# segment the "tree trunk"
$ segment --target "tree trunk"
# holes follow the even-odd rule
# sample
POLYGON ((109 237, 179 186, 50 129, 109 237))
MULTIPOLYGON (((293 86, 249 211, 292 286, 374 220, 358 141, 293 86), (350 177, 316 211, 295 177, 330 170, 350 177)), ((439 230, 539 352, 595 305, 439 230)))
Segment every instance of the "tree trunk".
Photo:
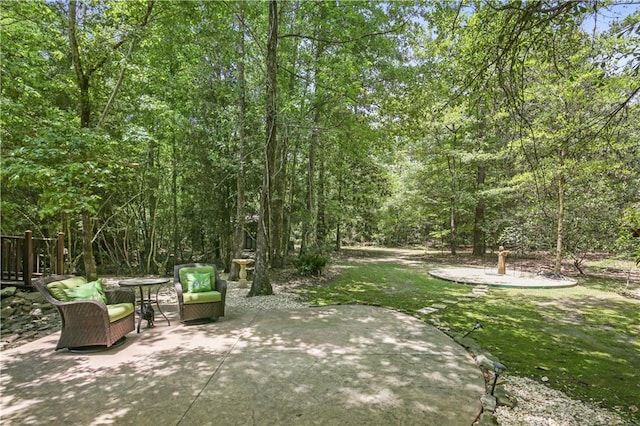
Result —
POLYGON ((563 254, 564 222, 564 188, 565 182, 564 171, 562 171, 558 180, 558 201, 557 224, 556 258, 555 259, 554 273, 560 276, 561 272, 563 254))
POLYGON ((179 251, 179 246, 180 236, 178 226, 178 159, 175 129, 172 136, 172 176, 171 180, 172 192, 171 196, 172 200, 172 250, 170 254, 171 258, 168 273, 172 273, 173 267, 177 262, 177 254, 179 251))
POLYGON ((324 159, 321 158, 319 162, 318 179, 317 204, 316 227, 316 240, 319 245, 324 245, 327 232, 325 218, 325 210, 326 206, 325 199, 325 166, 324 159))
POLYGON ((319 25, 316 29, 317 40, 314 62, 313 82, 316 92, 314 103, 313 128, 309 143, 307 181, 306 204, 306 210, 303 218, 302 235, 302 241, 300 251, 303 254, 308 248, 316 245, 316 217, 317 213, 316 208, 315 172, 317 148, 320 142, 321 101, 318 94, 319 78, 320 71, 319 67, 320 61, 324 53, 325 43, 321 40, 323 33, 322 24, 325 14, 325 9, 320 4, 320 10, 319 25))
POLYGON ((97 268, 93 252, 93 247, 92 243, 93 239, 93 230, 90 213, 86 210, 82 210, 82 239, 84 268, 87 281, 95 281, 98 277, 97 268))
POLYGON ((146 220, 148 221, 145 225, 147 236, 145 240, 146 247, 145 248, 146 257, 145 272, 149 274, 155 273, 155 260, 157 244, 156 239, 156 229, 157 209, 159 201, 157 194, 159 187, 159 179, 156 170, 156 157, 157 145, 154 139, 151 139, 148 144, 147 158, 148 164, 147 163, 148 177, 147 183, 148 199, 148 208, 149 214, 146 220))
MULTIPOLYGON (((236 218, 235 223, 236 227, 234 236, 233 249, 233 258, 241 258, 244 246, 245 226, 245 162, 245 155, 246 133, 245 129, 246 113, 245 82, 245 45, 244 38, 245 36, 243 23, 244 21, 243 4, 239 3, 239 18, 241 30, 239 36, 239 40, 238 48, 239 52, 238 73, 238 136, 238 171, 236 181, 236 218)), ((229 279, 236 282, 239 278, 240 266, 234 262, 231 261, 229 279)))
POLYGON ((267 233, 271 227, 266 222, 269 217, 270 198, 272 170, 274 159, 272 155, 275 149, 277 130, 276 126, 277 120, 277 58, 278 24, 277 0, 269 0, 269 29, 267 47, 267 86, 266 123, 265 168, 264 170, 260 204, 260 213, 259 218, 255 266, 252 284, 248 296, 267 295, 273 294, 268 271, 269 266, 267 256, 269 250, 267 233))
POLYGON ((287 240, 286 243, 286 253, 289 254, 289 239, 292 233, 291 230, 291 211, 295 203, 296 185, 296 181, 297 161, 299 149, 299 139, 297 139, 292 152, 293 161, 290 165, 290 170, 288 174, 289 186, 288 201, 285 214, 284 228, 287 240))
POLYGON ((271 257, 271 267, 276 268, 282 268, 284 265, 284 240, 286 236, 284 234, 284 201, 286 193, 286 150, 281 142, 277 144, 276 151, 272 189, 273 188, 270 219, 271 227, 271 257))
POLYGON ((65 213, 64 216, 64 223, 63 228, 67 241, 66 245, 68 248, 66 259, 66 265, 63 274, 70 274, 76 272, 75 263, 73 260, 73 252, 72 254, 73 241, 72 237, 73 237, 69 215, 65 213))
POLYGON ((256 246, 254 275, 251 288, 247 296, 269 295, 274 293, 271 286, 268 268, 267 254, 268 250, 267 237, 266 233, 268 228, 263 218, 268 215, 267 211, 268 195, 268 184, 265 177, 263 180, 263 186, 261 192, 261 207, 258 225, 256 246))
POLYGON ((450 218, 450 253, 454 256, 457 252, 456 217, 456 209, 455 196, 451 195, 450 218))
MULTIPOLYGON (((335 250, 338 251, 341 249, 341 227, 342 215, 339 215, 336 222, 335 250)), ((342 173, 338 178, 338 192, 337 197, 339 206, 342 206, 342 192, 343 182, 342 173)))
MULTIPOLYGON (((273 259, 280 264, 272 266, 283 266, 289 255, 291 232, 291 211, 294 204, 295 196, 296 169, 299 138, 294 138, 294 143, 293 152, 289 152, 290 146, 290 131, 285 127, 282 137, 280 138, 282 147, 281 152, 281 160, 283 175, 278 179, 280 193, 283 201, 281 211, 282 222, 280 235, 275 235, 280 243, 282 260, 273 259), (293 158, 290 163, 287 158, 293 158)), ((296 92, 297 72, 290 73, 286 88, 287 92, 285 96, 288 99, 294 97, 296 92)), ((290 59, 290 69, 295 70, 297 65, 299 40, 293 38, 293 44, 290 48, 291 50, 288 56, 290 59)), ((293 14, 292 25, 292 31, 297 31, 296 25, 300 11, 300 3, 291 5, 293 14)))
MULTIPOLYGON (((69 11, 68 34, 72 61, 76 75, 76 81, 79 90, 80 122, 80 128, 86 128, 90 127, 91 107, 89 93, 89 76, 85 73, 81 59, 76 33, 77 29, 76 14, 77 1, 73 0, 69 2, 69 11)), ((93 232, 90 214, 86 208, 83 208, 81 213, 83 228, 82 236, 83 260, 87 279, 91 281, 97 279, 97 268, 94 256, 92 243, 93 241, 93 232)))
POLYGON ((474 217, 473 240, 473 255, 478 256, 484 256, 486 249, 486 243, 484 231, 485 201, 483 197, 480 193, 483 187, 485 179, 485 163, 481 162, 478 166, 476 185, 477 183, 476 191, 478 198, 476 204, 474 217))
MULTIPOLYGON (((236 204, 232 202, 233 190, 234 183, 228 182, 220 189, 224 196, 221 221, 219 225, 214 225, 217 230, 220 248, 219 256, 216 260, 221 262, 225 272, 230 271, 230 260, 233 254, 235 234, 235 229, 232 222, 235 212, 232 211, 236 204)), ((231 158, 231 152, 226 155, 231 158)))
MULTIPOLYGON (((449 238, 450 252, 454 256, 457 252, 457 232, 456 228, 457 224, 456 211, 457 176, 457 171, 456 158, 453 156, 447 156, 448 169, 451 177, 450 189, 451 193, 450 202, 450 218, 449 222, 450 232, 449 238)), ((452 147, 455 150, 457 141, 457 131, 459 130, 454 123, 451 127, 447 126, 445 127, 453 134, 452 147)))
POLYGON ((307 174, 307 180, 305 214, 303 218, 302 231, 302 237, 300 253, 304 253, 309 247, 315 245, 312 239, 315 235, 314 228, 314 218, 315 172, 316 152, 319 136, 319 132, 317 125, 320 120, 320 112, 316 109, 314 116, 314 128, 310 139, 309 146, 307 174))

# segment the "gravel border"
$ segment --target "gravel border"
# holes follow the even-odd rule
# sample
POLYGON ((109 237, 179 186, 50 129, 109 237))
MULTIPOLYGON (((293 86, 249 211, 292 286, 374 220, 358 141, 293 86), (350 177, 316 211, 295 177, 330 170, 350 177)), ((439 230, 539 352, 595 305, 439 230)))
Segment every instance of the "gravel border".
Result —
MULTIPOLYGON (((227 308, 232 308, 237 307, 257 310, 264 309, 296 309, 310 306, 309 303, 305 303, 299 295, 285 291, 279 286, 273 285, 274 294, 266 296, 247 297, 250 288, 240 288, 237 282, 231 281, 227 281, 228 285, 225 304, 227 308)), ((158 294, 158 298, 161 305, 173 305, 177 304, 177 297, 172 283, 162 286, 158 294)), ((106 287, 118 287, 118 279, 107 278, 103 280, 106 287)))
POLYGON ((518 404, 513 408, 502 406, 497 407, 494 413, 500 425, 507 426, 606 426, 633 424, 624 421, 618 414, 589 403, 573 400, 562 392, 548 387, 529 378, 503 375, 505 390, 511 395, 516 397, 518 404))
POLYGON ((246 297, 250 288, 239 288, 236 282, 228 281, 228 286, 226 298, 226 305, 230 307, 239 307, 253 309, 296 309, 310 306, 307 302, 306 304, 298 294, 283 292, 279 289, 274 287, 274 294, 266 296, 246 297))

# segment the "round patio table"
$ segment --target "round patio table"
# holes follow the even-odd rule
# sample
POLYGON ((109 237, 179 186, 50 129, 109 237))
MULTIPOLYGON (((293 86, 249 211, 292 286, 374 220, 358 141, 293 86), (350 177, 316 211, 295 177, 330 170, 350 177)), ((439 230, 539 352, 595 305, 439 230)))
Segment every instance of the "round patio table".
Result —
MULTIPOLYGON (((158 300, 158 294, 161 286, 170 282, 171 278, 131 278, 119 281, 119 286, 130 288, 135 287, 139 287, 140 297, 139 303, 140 307, 139 316, 137 326, 137 333, 140 333, 140 328, 142 320, 143 305, 146 303, 150 304, 155 303, 158 310, 170 327, 170 322, 161 309, 158 300), (151 287, 156 286, 155 298, 151 298, 151 287), (147 296, 144 295, 144 288, 147 288, 147 296)), ((148 321, 148 328, 153 324, 153 320, 148 321)))

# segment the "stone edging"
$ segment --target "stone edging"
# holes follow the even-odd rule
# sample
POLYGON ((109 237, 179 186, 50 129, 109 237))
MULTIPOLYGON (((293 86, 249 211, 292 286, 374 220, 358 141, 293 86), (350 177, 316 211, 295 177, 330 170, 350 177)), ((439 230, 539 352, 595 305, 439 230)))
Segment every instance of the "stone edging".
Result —
POLYGON ((454 342, 462 346, 474 359, 477 366, 481 369, 485 382, 485 392, 480 399, 482 410, 474 424, 481 426, 498 424, 498 420, 494 413, 497 406, 506 406, 513 409, 517 404, 517 399, 505 390, 503 380, 498 379, 491 395, 496 373, 496 365, 502 365, 498 359, 490 353, 482 349, 473 339, 468 336, 473 330, 465 334, 451 332, 449 328, 441 326, 439 319, 433 315, 450 305, 454 305, 461 301, 469 301, 486 296, 489 291, 489 285, 476 285, 463 298, 456 300, 444 300, 434 303, 415 312, 414 316, 428 322, 452 338, 454 342))
POLYGON ((56 308, 44 299, 40 292, 20 290, 16 287, 12 286, 0 289, 1 306, 0 313, 1 324, 0 331, 0 350, 18 346, 29 341, 48 335, 61 328, 61 320, 56 308))

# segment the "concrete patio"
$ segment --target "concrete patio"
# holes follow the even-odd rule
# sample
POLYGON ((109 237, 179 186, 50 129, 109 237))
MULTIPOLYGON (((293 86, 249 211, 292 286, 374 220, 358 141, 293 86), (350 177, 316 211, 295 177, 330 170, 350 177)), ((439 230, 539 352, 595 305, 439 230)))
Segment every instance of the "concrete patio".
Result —
POLYGON ((481 411, 480 397, 485 390, 482 374, 466 351, 437 329, 411 316, 379 307, 350 305, 288 310, 251 310, 244 308, 229 308, 226 316, 216 323, 186 326, 178 323, 175 310, 168 306, 171 327, 157 315, 155 328, 130 333, 125 344, 103 352, 84 354, 53 350, 58 337, 57 333, 13 349, 3 351, 1 361, 1 421, 3 425, 46 424, 84 425, 116 424, 157 425, 456 425, 471 425, 481 411))

